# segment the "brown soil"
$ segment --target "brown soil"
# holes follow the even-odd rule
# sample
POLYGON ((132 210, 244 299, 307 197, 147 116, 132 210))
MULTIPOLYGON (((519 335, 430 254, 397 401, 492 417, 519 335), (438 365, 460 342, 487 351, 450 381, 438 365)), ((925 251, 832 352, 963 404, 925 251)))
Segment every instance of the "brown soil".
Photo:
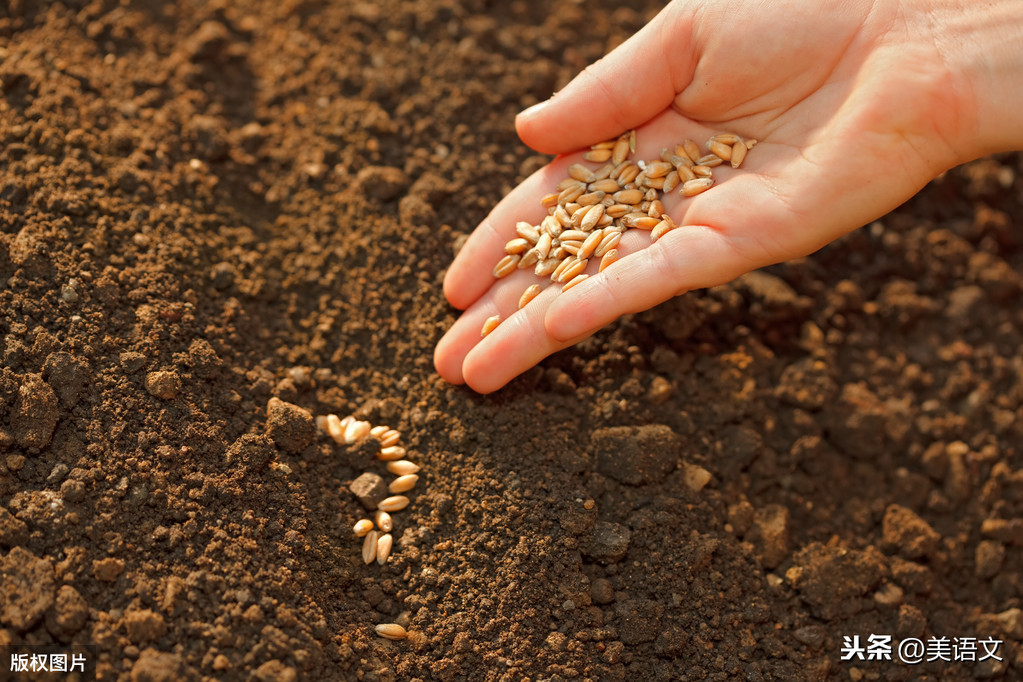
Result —
POLYGON ((645 23, 659 3, 417 2, 10 0, 0 11, 0 644, 96 644, 102 680, 570 680, 1019 679, 1023 672, 1023 433, 1022 180, 1018 155, 985 159, 948 173, 896 212, 815 255, 630 316, 487 398, 440 381, 431 367, 432 348, 455 315, 439 285, 456 243, 510 187, 545 161, 516 141, 512 119, 645 23), (364 566, 350 526, 364 513, 346 486, 364 470, 383 471, 364 448, 340 448, 310 432, 307 414, 358 414, 400 429, 425 473, 409 510, 399 513, 395 552, 387 566, 364 566), (899 664, 839 660, 844 636, 1000 638, 1003 662, 899 664), (405 622, 411 634, 403 643, 377 638, 373 624, 405 622), (300 408, 266 411, 271 396, 300 408))

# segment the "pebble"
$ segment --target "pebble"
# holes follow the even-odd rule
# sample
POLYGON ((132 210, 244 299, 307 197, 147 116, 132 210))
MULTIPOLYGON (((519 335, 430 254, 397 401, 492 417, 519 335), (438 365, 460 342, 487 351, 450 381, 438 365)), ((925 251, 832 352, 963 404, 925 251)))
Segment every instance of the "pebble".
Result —
POLYGON ((148 392, 155 397, 166 400, 170 400, 177 396, 181 389, 181 382, 177 373, 173 371, 155 371, 147 373, 145 381, 145 387, 148 392))
POLYGON ((894 550, 906 558, 913 559, 932 556, 938 549, 941 537, 928 523, 911 510, 896 504, 888 505, 882 524, 883 543, 888 550, 894 550))
POLYGON ((684 481, 686 486, 690 491, 695 493, 700 491, 711 481, 712 477, 711 473, 702 467, 695 465, 685 465, 684 470, 684 481))
POLYGON ((349 488, 365 509, 369 511, 373 511, 377 509, 378 503, 388 496, 388 489, 387 484, 382 477, 377 474, 370 472, 364 472, 350 484, 349 488))
POLYGON ((593 528, 593 532, 589 540, 583 547, 583 554, 601 563, 608 564, 617 562, 624 558, 628 551, 629 544, 631 540, 631 531, 626 527, 620 524, 612 522, 596 522, 593 528))
POLYGON ((593 602, 599 605, 606 605, 611 603, 615 600, 615 595, 611 582, 604 578, 597 578, 591 583, 590 590, 590 595, 593 602))
POLYGON ((677 466, 681 445, 680 438, 667 425, 644 425, 636 427, 609 427, 596 430, 591 437, 591 446, 594 452, 598 471, 620 482, 632 485, 643 485, 660 481, 677 466))
POLYGON ((760 561, 767 568, 772 569, 778 566, 788 556, 790 545, 790 515, 788 509, 782 505, 776 504, 770 504, 755 510, 753 524, 749 538, 757 549, 760 561))
POLYGON ((1002 543, 991 540, 983 540, 978 543, 975 552, 975 574, 978 578, 985 579, 990 579, 996 575, 1001 571, 1006 553, 1006 549, 1002 543))
POLYGON ((268 402, 267 411, 266 432, 276 445, 286 452, 295 453, 301 452, 314 440, 316 433, 316 427, 314 419, 309 411, 297 405, 283 401, 275 397, 271 397, 268 402))

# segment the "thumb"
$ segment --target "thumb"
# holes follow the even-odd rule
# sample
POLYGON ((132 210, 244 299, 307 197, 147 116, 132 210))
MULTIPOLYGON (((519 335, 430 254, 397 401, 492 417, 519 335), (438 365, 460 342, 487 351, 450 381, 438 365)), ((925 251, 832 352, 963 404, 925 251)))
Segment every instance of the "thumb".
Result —
POLYGON ((680 3, 671 3, 638 32, 603 58, 588 67, 551 98, 520 113, 516 120, 517 133, 526 144, 542 153, 557 154, 575 150, 611 138, 644 123, 669 107, 678 92, 682 91, 691 81, 695 58, 690 40, 693 25, 691 13, 682 13, 680 3))

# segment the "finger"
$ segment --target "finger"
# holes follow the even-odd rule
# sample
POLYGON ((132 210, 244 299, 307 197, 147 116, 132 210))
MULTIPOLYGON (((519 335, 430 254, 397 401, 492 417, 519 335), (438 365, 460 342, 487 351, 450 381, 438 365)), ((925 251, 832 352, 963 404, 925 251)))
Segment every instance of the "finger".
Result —
POLYGON ((679 3, 672 3, 638 32, 603 58, 588 67, 552 98, 521 113, 516 120, 517 132, 528 146, 545 153, 562 153, 615 137, 625 131, 639 126, 670 106, 675 96, 687 86, 692 76, 695 60, 689 43, 692 27, 691 13, 684 13, 679 3))

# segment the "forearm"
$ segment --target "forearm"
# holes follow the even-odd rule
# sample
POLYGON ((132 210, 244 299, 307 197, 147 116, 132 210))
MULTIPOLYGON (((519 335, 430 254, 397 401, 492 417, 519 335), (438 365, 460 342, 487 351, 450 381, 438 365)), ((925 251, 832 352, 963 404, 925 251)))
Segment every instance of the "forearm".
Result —
POLYGON ((946 61, 945 65, 955 76, 956 96, 964 102, 958 135, 961 139, 953 141, 965 161, 994 152, 1023 149, 1023 0, 911 0, 906 3, 909 12, 916 11, 929 22, 937 50, 946 61))

